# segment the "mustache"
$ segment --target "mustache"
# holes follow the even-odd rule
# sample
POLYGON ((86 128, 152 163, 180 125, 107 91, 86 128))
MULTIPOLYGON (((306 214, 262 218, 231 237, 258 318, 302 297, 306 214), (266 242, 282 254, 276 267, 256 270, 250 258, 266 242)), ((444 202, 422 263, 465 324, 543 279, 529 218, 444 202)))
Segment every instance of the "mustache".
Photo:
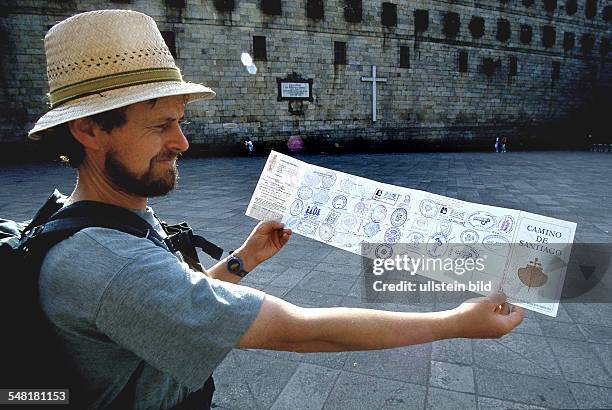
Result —
POLYGON ((156 155, 153 159, 153 161, 160 161, 175 160, 182 156, 182 152, 180 151, 169 150, 165 150, 156 155))

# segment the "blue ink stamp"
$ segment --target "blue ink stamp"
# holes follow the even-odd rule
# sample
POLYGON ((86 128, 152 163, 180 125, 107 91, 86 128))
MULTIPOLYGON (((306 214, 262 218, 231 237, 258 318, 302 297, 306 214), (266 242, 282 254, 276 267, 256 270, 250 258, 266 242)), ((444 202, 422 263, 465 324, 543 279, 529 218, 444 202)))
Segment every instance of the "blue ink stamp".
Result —
POLYGON ((336 233, 335 232, 334 228, 330 225, 326 224, 322 224, 319 228, 319 235, 322 240, 326 241, 330 241, 334 235, 336 233))
POLYGON ((323 188, 327 188, 328 189, 335 184, 337 177, 335 172, 329 172, 322 175, 322 184, 323 188))
POLYGON ((335 225, 341 213, 331 210, 325 219, 324 223, 330 225, 335 225))
POLYGON ((318 218, 320 214, 320 208, 314 205, 306 207, 305 216, 307 218, 318 218))
POLYGON ((445 220, 441 220, 438 225, 438 231, 449 237, 452 231, 452 223, 449 221, 445 220))
POLYGON ((347 200, 346 196, 342 195, 339 195, 335 197, 332 202, 332 206, 337 209, 343 209, 345 208, 347 204, 347 200))
POLYGON ((370 214, 370 219, 374 222, 376 223, 380 223, 386 217, 387 211, 386 207, 383 205, 379 205, 372 209, 372 210, 370 214))
POLYGON ((290 208, 290 211, 291 215, 296 216, 301 214, 303 210, 304 206, 302 200, 298 199, 296 199, 292 204, 290 208))
POLYGON ((375 250, 375 254, 378 259, 386 259, 390 258, 393 254, 393 248, 390 246, 386 244, 379 244, 375 250))
POLYGON ((378 223, 372 222, 368 222, 364 227, 364 232, 366 236, 371 237, 375 235, 380 231, 380 227, 378 223))
POLYGON ((432 218, 436 216, 438 212, 438 207, 437 205, 434 201, 426 199, 422 200, 419 206, 420 211, 423 216, 427 218, 432 218))
POLYGON ((356 203, 354 207, 354 213, 359 214, 363 213, 363 212, 365 209, 365 205, 364 203, 360 201, 361 202, 356 203))
POLYGON ((398 208, 393 211, 391 216, 390 218, 390 222, 394 227, 398 227, 403 225, 406 222, 407 218, 407 210, 404 208, 398 208))
POLYGON ((470 215, 468 219, 469 224, 473 227, 480 229, 488 230, 492 228, 496 225, 496 218, 491 214, 482 211, 478 211, 470 215))
POLYGON ((465 244, 471 244, 478 243, 479 239, 479 234, 474 230, 466 230, 461 233, 460 238, 461 242, 465 244))
POLYGON ((346 214, 341 220, 341 224, 347 231, 351 232, 355 232, 358 224, 358 218, 351 214, 346 214))
POLYGON ((313 171, 308 171, 304 176, 304 180, 307 185, 311 187, 318 187, 321 182, 322 178, 321 178, 320 174, 317 173, 313 171))
POLYGON ((406 242, 409 244, 414 245, 420 245, 424 243, 425 239, 424 235, 418 232, 410 232, 406 238, 406 242))
POLYGON ((298 190, 298 197, 303 200, 307 200, 311 198, 313 194, 312 188, 311 188, 307 186, 301 186, 298 190))
POLYGON ((329 191, 327 190, 319 190, 318 192, 314 194, 313 199, 314 202, 318 204, 324 204, 328 202, 329 198, 329 191))
POLYGON ((509 243, 508 239, 500 235, 490 235, 485 237, 484 237, 482 242, 484 247, 492 251, 498 251, 503 250, 503 246, 509 243))
POLYGON ((510 233, 512 230, 514 226, 514 219, 509 215, 507 215, 502 217, 499 223, 498 228, 501 233, 506 234, 510 233))
POLYGON ((446 247, 448 240, 446 236, 442 233, 436 233, 431 236, 429 241, 427 245, 427 250, 430 256, 435 257, 439 257, 443 255, 446 251, 446 247))
POLYGON ((387 229, 384 235, 384 239, 386 243, 391 244, 395 244, 399 242, 401 238, 401 232, 398 228, 394 227, 387 229))
POLYGON ((466 260, 470 259, 475 260, 479 258, 479 254, 473 247, 466 245, 455 245, 449 250, 448 257, 452 259, 459 259, 466 260))

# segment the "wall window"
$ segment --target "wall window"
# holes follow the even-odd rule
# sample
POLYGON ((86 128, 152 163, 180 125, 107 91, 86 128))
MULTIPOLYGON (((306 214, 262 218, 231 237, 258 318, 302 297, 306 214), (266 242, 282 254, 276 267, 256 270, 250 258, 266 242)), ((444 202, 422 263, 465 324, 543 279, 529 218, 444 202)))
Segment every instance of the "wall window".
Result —
POLYGON ((282 9, 281 0, 261 0, 260 6, 263 13, 269 15, 281 15, 282 11, 282 9))
POLYGON ((254 60, 261 61, 267 61, 267 57, 266 36, 253 36, 253 56, 254 60))
POLYGON ((546 48, 550 48, 554 46, 556 38, 556 32, 554 27, 552 26, 547 25, 542 27, 542 45, 546 48))
POLYGON ((566 0, 565 6, 565 10, 567 15, 574 15, 577 11, 577 0, 566 0))
POLYGON ((414 25, 415 33, 422 33, 428 30, 429 23, 429 12, 426 10, 420 10, 418 9, 414 11, 414 25))
POLYGON ((554 12, 557 6, 557 0, 543 0, 543 2, 544 10, 547 12, 554 12))
POLYGON ((443 20, 443 32, 447 38, 454 39, 457 35, 459 31, 460 27, 460 17, 458 13, 449 12, 444 15, 443 20))
POLYGON ((531 42, 532 36, 532 30, 531 26, 527 25, 521 25, 519 38, 520 38, 521 43, 525 44, 529 44, 531 42))
POLYGON ((518 69, 517 58, 516 56, 510 56, 509 59, 509 68, 508 75, 511 77, 516 76, 517 74, 518 69))
POLYGON ((504 19, 498 19, 497 24, 497 32, 496 37, 498 41, 503 42, 507 42, 509 39, 511 34, 510 23, 508 20, 504 19))
POLYGON ((322 20, 324 17, 324 4, 323 0, 307 0, 306 5, 306 14, 308 18, 315 20, 322 20))
POLYGON ((594 38, 592 35, 588 34, 583 34, 581 40, 581 50, 583 54, 590 54, 593 48, 594 44, 594 38))
POLYGON ((165 42, 168 47, 171 54, 174 58, 177 58, 176 50, 175 33, 172 31, 161 31, 161 34, 165 42))
POLYGON ((399 65, 400 63, 400 68, 410 68, 410 48, 407 46, 400 46, 400 58, 399 65))
POLYGON ((485 27, 485 23, 484 18, 475 16, 473 16, 468 26, 468 27, 473 38, 480 38, 484 35, 485 27))
POLYGON ((586 0, 585 7, 585 17, 588 19, 592 20, 596 16, 597 10, 597 0, 586 0))
POLYGON ((165 3, 167 6, 179 8, 184 8, 186 4, 185 0, 165 0, 165 3))
POLYGON ((358 23, 362 21, 362 0, 344 0, 344 17, 347 22, 354 23, 358 23))
POLYGON ((565 32, 564 34, 563 47, 565 51, 569 51, 573 49, 575 44, 575 38, 574 33, 569 32, 565 32))
POLYGON ((526 7, 528 8, 532 6, 534 4, 534 0, 522 0, 522 4, 526 7))
POLYGON ((215 7, 217 11, 224 12, 230 12, 234 10, 235 6, 235 4, 234 0, 213 0, 214 7, 215 7))
POLYGON ((608 54, 610 50, 610 38, 602 38, 600 44, 600 55, 605 58, 608 54))
POLYGON ((384 2, 386 3, 382 3, 382 7, 381 20, 383 26, 389 27, 393 27, 397 26, 397 5, 392 3, 384 2))
POLYGON ((466 51, 460 51, 458 57, 458 71, 464 73, 468 71, 468 52, 466 51))
POLYGON ((334 65, 346 65, 347 58, 346 57, 346 42, 335 41, 334 44, 334 65))
POLYGON ((553 61, 552 64, 551 77, 552 81, 558 81, 560 78, 560 62, 558 61, 553 61))
POLYGON ((612 5, 608 5, 603 8, 602 16, 604 21, 607 22, 611 21, 612 19, 612 5))

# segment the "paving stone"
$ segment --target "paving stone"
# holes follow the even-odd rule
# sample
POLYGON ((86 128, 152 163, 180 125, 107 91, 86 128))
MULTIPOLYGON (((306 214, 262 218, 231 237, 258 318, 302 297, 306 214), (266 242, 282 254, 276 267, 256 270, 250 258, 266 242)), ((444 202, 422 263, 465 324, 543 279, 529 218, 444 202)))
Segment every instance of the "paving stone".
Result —
POLYGON ((473 371, 472 367, 443 362, 433 361, 431 362, 429 384, 432 386, 449 390, 471 393, 475 393, 473 371))
POLYGON ((314 270, 307 275, 296 285, 296 289, 302 289, 314 292, 318 292, 328 294, 344 296, 349 293, 356 279, 352 276, 328 272, 323 272, 314 270))
POLYGON ((612 405, 612 389, 575 383, 569 383, 570 388, 577 404, 577 408, 588 409, 610 409, 612 405))
POLYGON ((544 409, 544 407, 537 406, 514 402, 501 400, 492 398, 479 396, 477 399, 478 403, 478 409, 481 410, 501 410, 499 409, 508 410, 528 409, 531 410, 544 409))
POLYGON ((476 408, 476 396, 473 394, 462 393, 430 387, 428 391, 426 409, 467 409, 476 408))
POLYGON ((590 325, 582 324, 578 326, 587 341, 591 342, 607 344, 612 344, 612 327, 595 325, 590 325))
POLYGON ((295 372, 274 403, 271 409, 321 409, 328 397, 340 372, 339 370, 333 370, 315 365, 302 363, 298 367, 295 372))
POLYGON ((427 387, 391 380, 387 380, 360 374, 342 371, 325 405, 324 409, 376 409, 380 408, 389 409, 420 409, 424 407, 427 387))
POLYGON ((469 339, 447 339, 445 340, 436 341, 432 343, 432 354, 431 356, 432 360, 471 365, 473 361, 472 346, 472 341, 469 339))
POLYGON ((302 306, 325 307, 340 306, 343 297, 339 295, 334 295, 294 288, 285 295, 284 299, 292 303, 302 306))
POLYGON ((270 283, 270 285, 282 287, 292 288, 304 278, 310 271, 307 269, 293 268, 289 268, 273 279, 270 283))
POLYGON ((475 368, 475 377, 478 393, 487 396, 507 400, 515 401, 544 407, 561 408, 576 408, 576 403, 569 391, 569 387, 566 383, 559 380, 554 380, 506 372, 498 370, 492 370, 475 368))
POLYGON ((417 384, 426 385, 428 381, 429 361, 429 354, 423 354, 423 350, 416 350, 419 348, 410 346, 401 348, 384 350, 368 351, 350 352, 345 363, 344 370, 355 372, 388 379, 392 379, 417 384))
POLYGON ((555 338, 562 338, 579 340, 584 341, 585 337, 580 328, 583 325, 578 325, 571 323, 548 321, 540 321, 539 326, 543 335, 548 337, 555 338))

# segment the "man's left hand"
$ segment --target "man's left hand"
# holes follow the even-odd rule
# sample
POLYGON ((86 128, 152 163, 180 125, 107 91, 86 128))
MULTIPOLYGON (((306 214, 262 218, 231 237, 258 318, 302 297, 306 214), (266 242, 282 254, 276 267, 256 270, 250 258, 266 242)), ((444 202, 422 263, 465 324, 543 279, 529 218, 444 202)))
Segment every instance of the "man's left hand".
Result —
POLYGON ((239 256, 242 260, 244 264, 244 269, 249 272, 262 262, 268 259, 277 253, 288 241, 292 233, 291 229, 284 228, 284 224, 277 221, 261 222, 256 226, 240 248, 234 251, 234 255, 239 256))

